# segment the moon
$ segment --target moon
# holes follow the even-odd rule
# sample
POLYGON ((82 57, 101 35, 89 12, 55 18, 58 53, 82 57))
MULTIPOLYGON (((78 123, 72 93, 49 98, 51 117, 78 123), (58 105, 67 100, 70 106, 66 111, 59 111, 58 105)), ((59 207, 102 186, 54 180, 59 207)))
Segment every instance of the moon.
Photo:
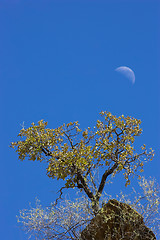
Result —
POLYGON ((124 66, 121 66, 117 68, 114 70, 120 73, 130 80, 132 83, 133 85, 135 82, 135 75, 132 69, 128 67, 124 66))

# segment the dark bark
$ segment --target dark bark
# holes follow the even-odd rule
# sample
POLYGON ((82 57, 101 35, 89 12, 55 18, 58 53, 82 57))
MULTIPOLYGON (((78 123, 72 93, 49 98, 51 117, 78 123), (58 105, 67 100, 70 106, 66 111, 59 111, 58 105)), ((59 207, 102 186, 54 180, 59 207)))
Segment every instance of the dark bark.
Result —
POLYGON ((118 167, 118 163, 116 162, 110 169, 106 170, 102 177, 98 190, 96 194, 96 200, 99 201, 101 195, 105 185, 107 177, 114 172, 114 170, 118 167))

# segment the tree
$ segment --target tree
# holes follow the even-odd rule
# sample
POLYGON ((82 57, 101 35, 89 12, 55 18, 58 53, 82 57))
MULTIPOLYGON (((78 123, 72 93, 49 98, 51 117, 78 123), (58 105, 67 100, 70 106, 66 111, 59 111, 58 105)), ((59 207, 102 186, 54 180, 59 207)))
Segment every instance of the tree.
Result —
POLYGON ((22 228, 29 236, 29 238, 34 237, 34 239, 46 239, 67 240, 69 239, 76 240, 80 239, 80 235, 82 231, 88 224, 93 216, 90 208, 89 203, 86 198, 81 197, 74 200, 76 201, 67 200, 69 199, 62 200, 57 204, 52 204, 48 207, 43 207, 37 198, 36 201, 35 207, 30 206, 30 209, 25 209, 21 210, 19 216, 17 216, 18 221, 22 227, 22 228))
POLYGON ((100 114, 103 119, 97 121, 97 123, 93 130, 89 127, 83 131, 79 128, 78 122, 76 122, 65 124, 55 129, 51 129, 47 128, 47 122, 40 120, 36 126, 34 123, 27 129, 23 128, 20 132, 18 136, 22 138, 20 141, 14 142, 11 145, 18 153, 20 161, 26 158, 30 160, 47 161, 48 165, 47 174, 50 178, 63 179, 65 183, 64 187, 60 189, 61 196, 63 188, 77 188, 84 192, 91 201, 94 215, 98 214, 100 198, 104 189, 107 179, 123 171, 124 177, 126 180, 126 187, 130 182, 130 177, 134 175, 139 175, 138 171, 142 172, 144 163, 153 159, 154 153, 152 149, 148 152, 145 145, 142 146, 140 152, 136 153, 133 145, 136 137, 142 133, 140 126, 141 121, 131 117, 125 117, 123 116, 117 117, 108 112, 101 112, 100 114), (95 181, 94 173, 100 169, 101 174, 99 183, 95 181))

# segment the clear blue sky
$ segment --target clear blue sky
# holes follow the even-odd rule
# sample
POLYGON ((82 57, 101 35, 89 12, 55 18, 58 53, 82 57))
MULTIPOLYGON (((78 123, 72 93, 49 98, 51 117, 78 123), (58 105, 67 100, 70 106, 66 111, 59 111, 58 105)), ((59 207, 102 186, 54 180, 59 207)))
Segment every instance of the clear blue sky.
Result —
MULTIPOLYGON (((40 199, 44 205, 54 201, 57 195, 58 185, 57 181, 51 181, 46 175, 45 164, 26 161, 22 162, 18 161, 18 157, 14 150, 9 148, 10 141, 15 141, 24 121, 25 126, 29 127, 31 123, 43 119, 49 122, 49 127, 54 128, 63 123, 78 120, 82 128, 94 125, 99 116, 99 111, 106 110, 118 116, 122 114, 132 116, 142 120, 143 135, 137 141, 153 148, 156 154, 153 162, 145 167, 145 176, 155 176, 159 182, 160 156, 159 148, 160 144, 160 100, 159 96, 160 86, 160 33, 159 24, 160 2, 152 0, 126 1, 117 0, 109 1, 79 1, 19 0, 0 0, 0 72, 1 134, 1 167, 0 182, 1 186, 0 195, 0 238, 4 240, 18 240, 27 239, 17 226, 16 219, 19 209, 27 208, 29 202, 33 203, 36 196, 40 199), (114 71, 118 66, 128 66, 134 70, 136 78, 134 86, 123 76, 114 71)), ((121 188, 120 182, 114 190, 121 188)))

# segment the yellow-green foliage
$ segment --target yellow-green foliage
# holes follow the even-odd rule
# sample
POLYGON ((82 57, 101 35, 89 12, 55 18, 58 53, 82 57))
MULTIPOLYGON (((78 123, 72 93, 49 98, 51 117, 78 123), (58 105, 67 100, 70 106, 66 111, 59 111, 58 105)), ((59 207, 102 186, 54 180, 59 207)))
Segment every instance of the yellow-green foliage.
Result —
MULTIPOLYGON (((85 192, 92 202, 95 215, 97 214, 99 207, 99 200, 104 189, 106 181, 109 176, 113 176, 122 171, 126 180, 126 186, 131 183, 129 177, 137 173, 137 169, 142 173, 144 162, 153 159, 154 154, 152 148, 148 153, 145 145, 142 146, 140 152, 136 153, 134 146, 135 137, 140 135, 142 132, 140 125, 141 121, 131 117, 125 117, 123 116, 117 117, 108 112, 100 112, 102 120, 97 120, 96 126, 92 129, 89 127, 83 131, 80 128, 78 122, 76 122, 65 124, 55 129, 51 129, 47 128, 47 123, 42 120, 36 125, 33 123, 28 129, 22 128, 18 136, 22 139, 20 141, 11 143, 11 146, 17 150, 20 160, 24 160, 26 158, 33 161, 37 160, 40 161, 46 160, 48 162, 47 175, 52 178, 61 179, 65 180, 65 188, 72 188, 76 187, 85 192), (95 183, 95 172, 101 169, 101 180, 95 183)), ((60 189, 60 193, 62 194, 62 189, 60 189)))
POLYGON ((140 167, 140 171, 142 171, 144 160, 153 159, 153 153, 152 149, 148 154, 145 145, 142 146, 142 152, 139 154, 135 153, 134 145, 135 137, 140 135, 142 131, 140 127, 141 121, 131 117, 125 117, 123 116, 117 117, 108 112, 100 112, 103 119, 102 121, 98 120, 96 126, 93 130, 89 128, 83 131, 79 128, 78 122, 76 122, 65 124, 55 129, 51 129, 47 128, 47 123, 42 120, 38 122, 38 125, 33 124, 29 128, 21 130, 18 136, 24 139, 17 142, 12 143, 12 147, 17 147, 17 150, 20 160, 24 160, 27 156, 31 160, 37 160, 42 161, 47 158, 48 164, 47 172, 49 177, 65 180, 67 178, 68 183, 74 186, 75 182, 72 170, 73 162, 85 174, 91 166, 93 169, 102 166, 111 167, 113 163, 117 162, 118 165, 114 172, 114 174, 122 170, 126 170, 124 174, 128 184, 129 182, 128 177, 140 167), (146 158, 141 161, 141 157, 146 158))

